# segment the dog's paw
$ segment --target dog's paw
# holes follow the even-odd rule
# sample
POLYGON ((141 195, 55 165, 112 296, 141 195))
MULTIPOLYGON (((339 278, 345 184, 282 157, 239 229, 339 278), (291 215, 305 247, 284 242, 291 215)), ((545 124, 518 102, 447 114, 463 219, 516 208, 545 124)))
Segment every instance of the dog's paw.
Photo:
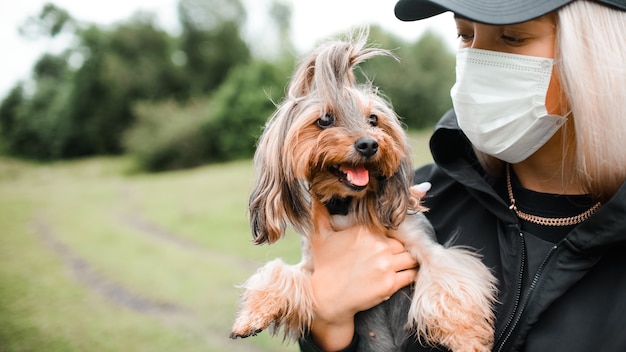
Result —
POLYGON ((234 324, 230 337, 234 339, 253 336, 266 329, 273 335, 282 330, 286 338, 295 339, 299 338, 303 331, 307 329, 312 319, 313 298, 309 274, 301 265, 290 266, 283 263, 279 258, 268 263, 263 267, 243 285, 245 289, 241 299, 240 310, 234 324))
POLYGON ((251 336, 255 336, 264 330, 270 323, 265 324, 261 324, 263 327, 256 326, 248 321, 244 321, 244 319, 237 319, 229 336, 232 339, 242 338, 246 338, 251 336))
POLYGON ((263 329, 260 329, 255 331, 243 333, 236 332, 234 331, 230 333, 229 337, 232 339, 242 338, 246 338, 251 336, 255 336, 259 333, 263 331, 263 329))
POLYGON ((464 248, 453 247, 442 250, 438 250, 434 252, 428 263, 421 266, 417 279, 414 296, 409 313, 409 326, 416 329, 419 335, 425 338, 428 343, 443 345, 456 352, 483 352, 490 351, 493 344, 494 330, 493 326, 494 318, 492 308, 496 300, 496 281, 490 272, 482 263, 477 255, 464 248))

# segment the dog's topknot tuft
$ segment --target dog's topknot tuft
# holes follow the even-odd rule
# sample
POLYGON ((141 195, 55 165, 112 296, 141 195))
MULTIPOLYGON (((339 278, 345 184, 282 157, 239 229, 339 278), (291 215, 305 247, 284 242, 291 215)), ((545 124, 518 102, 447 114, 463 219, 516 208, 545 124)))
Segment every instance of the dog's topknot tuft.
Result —
POLYGON ((322 44, 308 56, 303 61, 294 75, 294 79, 291 83, 288 90, 288 96, 293 99, 309 94, 313 91, 320 95, 321 101, 327 101, 338 97, 342 88, 355 86, 354 70, 357 65, 375 56, 390 56, 397 60, 391 51, 375 47, 367 47, 367 41, 369 34, 369 29, 365 27, 350 33, 345 40, 331 40, 322 44))

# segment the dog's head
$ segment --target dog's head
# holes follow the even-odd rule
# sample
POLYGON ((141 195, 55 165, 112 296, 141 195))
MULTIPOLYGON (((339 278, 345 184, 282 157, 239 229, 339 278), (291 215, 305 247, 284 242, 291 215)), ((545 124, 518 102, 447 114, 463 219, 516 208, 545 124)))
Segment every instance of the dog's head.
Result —
POLYGON ((411 169, 408 143, 400 121, 390 106, 370 83, 357 84, 353 71, 358 64, 369 58, 380 55, 392 56, 390 52, 379 48, 366 47, 367 31, 362 31, 345 41, 332 41, 320 46, 301 62, 290 83, 287 95, 267 124, 258 144, 255 159, 257 183, 250 197, 250 219, 255 243, 274 242, 282 236, 288 222, 300 233, 309 233, 312 228, 311 201, 318 201, 327 205, 332 211, 352 215, 355 221, 381 228, 396 228, 403 219, 408 208, 415 205, 410 201, 411 169))

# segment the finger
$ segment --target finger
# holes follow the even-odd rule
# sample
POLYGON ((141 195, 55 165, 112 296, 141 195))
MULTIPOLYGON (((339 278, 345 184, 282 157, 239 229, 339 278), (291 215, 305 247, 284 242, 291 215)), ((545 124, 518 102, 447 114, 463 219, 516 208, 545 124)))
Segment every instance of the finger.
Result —
POLYGON ((396 273, 393 290, 394 293, 400 289, 414 282, 418 274, 418 269, 411 269, 402 271, 396 273))
POLYGON ((392 267, 395 272, 399 272, 411 269, 414 269, 418 267, 418 262, 407 252, 402 252, 404 253, 397 254, 392 257, 392 267))
POLYGON ((411 187, 417 193, 420 198, 424 198, 424 197, 429 190, 430 190, 432 185, 431 184, 430 182, 422 182, 422 183, 415 185, 411 187))

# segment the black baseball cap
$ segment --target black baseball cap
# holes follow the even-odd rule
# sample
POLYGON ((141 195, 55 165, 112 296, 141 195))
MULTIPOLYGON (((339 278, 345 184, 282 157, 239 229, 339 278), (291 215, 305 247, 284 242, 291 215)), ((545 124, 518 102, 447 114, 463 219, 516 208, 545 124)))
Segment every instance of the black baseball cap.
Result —
MULTIPOLYGON (((487 24, 500 25, 511 24, 523 22, 536 18, 577 0, 399 0, 395 6, 395 16, 402 21, 413 21, 428 18, 449 11, 474 21, 487 24)), ((597 2, 607 6, 626 11, 626 0, 594 0, 597 2)))

